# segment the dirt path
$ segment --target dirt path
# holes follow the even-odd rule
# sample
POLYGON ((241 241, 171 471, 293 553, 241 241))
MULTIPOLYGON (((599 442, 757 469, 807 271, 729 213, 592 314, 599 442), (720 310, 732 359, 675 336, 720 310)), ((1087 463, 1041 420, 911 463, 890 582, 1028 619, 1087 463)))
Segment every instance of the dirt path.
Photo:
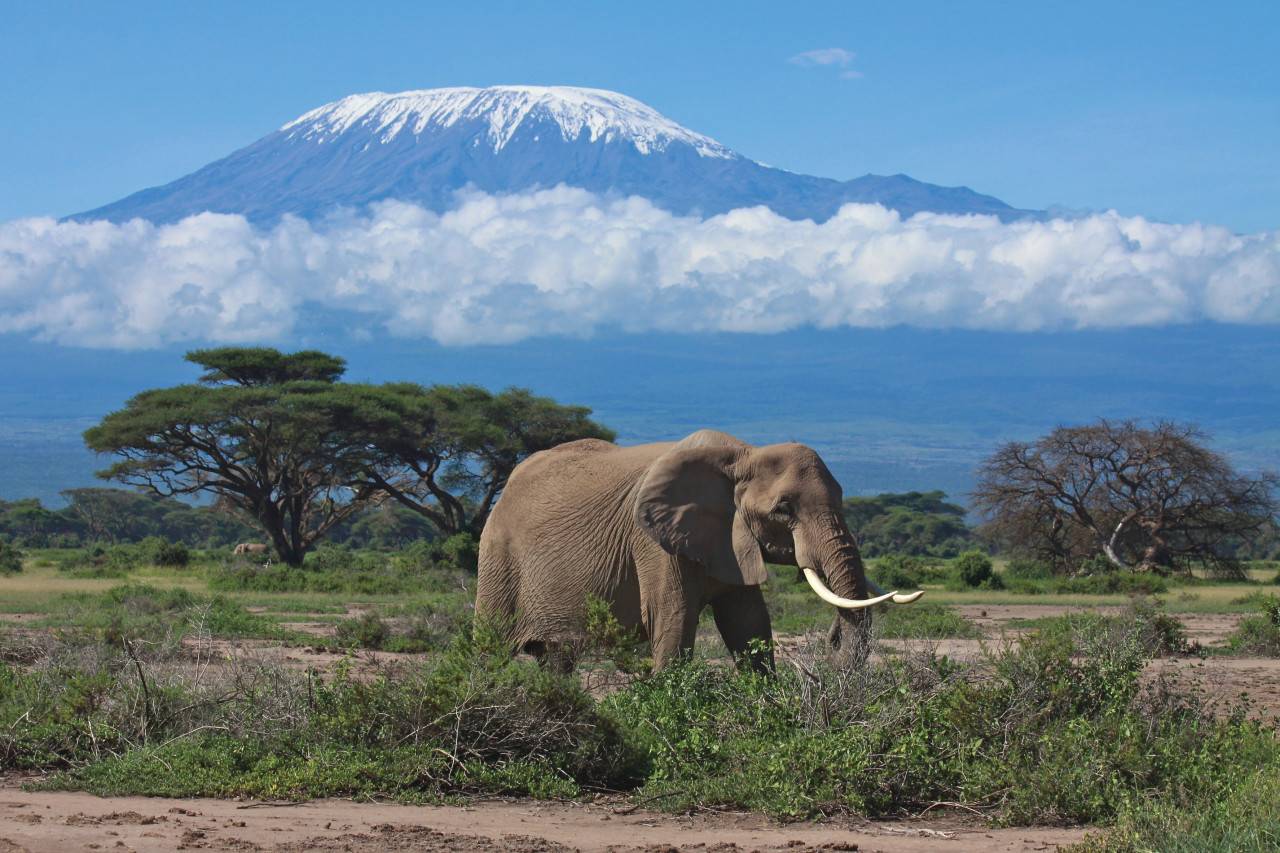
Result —
POLYGON ((321 800, 294 806, 206 799, 179 800, 133 797, 102 799, 87 794, 26 792, 11 786, 0 788, 0 853, 68 853, 85 850, 154 852, 187 849, 250 851, 486 851, 642 851, 646 853, 850 850, 901 853, 926 850, 953 853, 1006 853, 1053 850, 1084 837, 1084 830, 1051 828, 995 829, 944 819, 914 822, 839 824, 776 824, 754 815, 717 813, 677 816, 641 811, 630 813, 617 805, 520 802, 488 802, 470 806, 408 806, 321 800))
MULTIPOLYGON (((998 635, 1002 629, 1011 634, 1018 631, 1016 620, 1030 620, 1056 617, 1072 613, 1092 613, 1107 616, 1119 615, 1125 607, 1113 605, 1052 605, 1030 604, 993 604, 989 605, 953 605, 953 610, 978 625, 988 637, 998 635)), ((1245 613, 1172 613, 1182 623, 1189 641, 1198 642, 1205 646, 1220 645, 1235 630, 1245 613)))

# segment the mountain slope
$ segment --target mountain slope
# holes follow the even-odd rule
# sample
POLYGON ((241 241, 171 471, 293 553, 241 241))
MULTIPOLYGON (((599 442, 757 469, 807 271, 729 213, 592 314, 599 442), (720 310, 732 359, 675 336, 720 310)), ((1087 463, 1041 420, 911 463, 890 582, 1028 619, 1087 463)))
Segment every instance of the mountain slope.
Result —
POLYGON ((797 174, 762 165, 678 124, 639 101, 608 91, 565 87, 502 86, 484 89, 460 88, 354 95, 310 111, 256 142, 167 185, 148 189, 71 218, 123 221, 137 217, 165 223, 205 210, 242 214, 255 222, 270 223, 287 213, 314 219, 338 205, 359 207, 393 197, 439 211, 449 208, 456 192, 468 186, 490 193, 506 193, 565 184, 600 193, 641 196, 679 214, 715 215, 739 207, 765 205, 787 218, 826 220, 845 202, 879 202, 908 216, 920 211, 993 214, 1007 220, 1034 215, 963 187, 939 187, 904 176, 864 176, 847 182, 797 174))

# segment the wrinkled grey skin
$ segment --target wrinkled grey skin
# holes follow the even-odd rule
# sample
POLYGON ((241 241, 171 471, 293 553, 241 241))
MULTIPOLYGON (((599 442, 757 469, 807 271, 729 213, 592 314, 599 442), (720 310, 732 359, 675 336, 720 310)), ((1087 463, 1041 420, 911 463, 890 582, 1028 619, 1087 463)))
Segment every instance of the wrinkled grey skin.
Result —
MULTIPOLYGON (((736 656, 750 652, 753 640, 772 641, 770 621, 760 586, 767 578, 765 562, 813 567, 838 596, 867 598, 867 583, 856 543, 841 514, 841 489, 817 454, 806 446, 788 443, 755 448, 716 430, 701 430, 678 442, 622 447, 595 438, 568 443, 533 455, 516 468, 482 532, 476 614, 507 625, 512 646, 567 667, 571 650, 582 638, 587 597, 605 599, 623 626, 637 629, 650 640, 655 666, 660 668, 692 650, 699 613, 709 604, 727 648, 736 656)), ((858 658, 864 651, 870 611, 839 611, 830 638, 843 655, 858 658)), ((758 667, 772 666, 771 654, 753 659, 758 667)))

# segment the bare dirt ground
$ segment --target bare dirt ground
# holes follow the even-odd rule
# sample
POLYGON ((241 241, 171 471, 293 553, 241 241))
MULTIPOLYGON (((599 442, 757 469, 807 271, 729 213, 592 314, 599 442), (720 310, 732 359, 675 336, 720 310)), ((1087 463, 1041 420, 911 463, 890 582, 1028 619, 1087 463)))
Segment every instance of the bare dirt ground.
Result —
MULTIPOLYGON (((1002 630, 1017 634, 1017 621, 1057 617, 1073 613, 1090 613, 1113 616, 1122 612, 1125 607, 1110 605, 1068 606, 1064 605, 1016 604, 994 604, 990 605, 953 605, 954 610, 980 627, 989 636, 998 635, 1002 630)), ((1246 614, 1236 613, 1177 613, 1176 616, 1185 628, 1188 640, 1207 647, 1222 644, 1246 614)))
POLYGON ((0 783, 0 853, 69 853, 73 851, 166 851, 190 849, 221 851, 482 851, 578 851, 735 853, 739 851, 935 851, 951 853, 1005 853, 1052 850, 1085 837, 1083 829, 989 829, 975 823, 943 818, 910 822, 778 824, 753 815, 715 812, 684 817, 630 810, 619 804, 488 802, 467 806, 416 806, 324 800, 295 805, 206 799, 175 800, 129 797, 102 799, 87 794, 28 792, 0 783))

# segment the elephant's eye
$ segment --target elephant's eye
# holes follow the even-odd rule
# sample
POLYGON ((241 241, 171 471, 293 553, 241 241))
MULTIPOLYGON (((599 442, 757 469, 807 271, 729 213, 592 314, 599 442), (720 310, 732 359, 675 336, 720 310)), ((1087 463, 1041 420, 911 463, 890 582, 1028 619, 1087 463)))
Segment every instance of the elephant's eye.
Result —
POLYGON ((794 511, 790 502, 786 499, 781 499, 774 507, 773 514, 787 518, 793 517, 794 511))

